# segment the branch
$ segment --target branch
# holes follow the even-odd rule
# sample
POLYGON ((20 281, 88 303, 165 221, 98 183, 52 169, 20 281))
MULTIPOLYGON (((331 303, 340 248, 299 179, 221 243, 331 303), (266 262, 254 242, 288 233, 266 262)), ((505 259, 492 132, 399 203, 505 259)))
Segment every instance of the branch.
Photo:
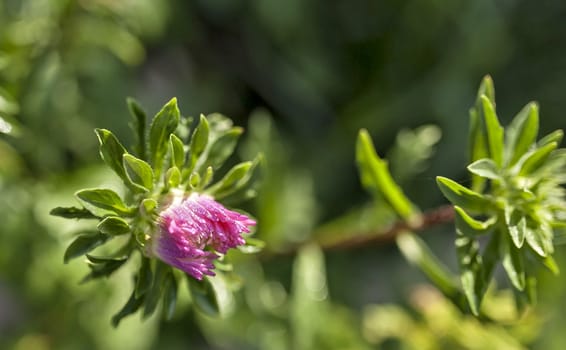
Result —
POLYGON ((402 233, 406 231, 421 232, 433 227, 454 221, 454 211, 452 205, 444 205, 426 212, 422 214, 420 220, 413 222, 398 221, 394 224, 380 231, 362 232, 348 235, 345 239, 328 242, 311 241, 292 246, 282 251, 273 252, 268 250, 264 255, 265 258, 276 256, 292 255, 303 246, 310 243, 317 243, 324 251, 333 251, 346 250, 375 245, 380 245, 392 243, 402 233))

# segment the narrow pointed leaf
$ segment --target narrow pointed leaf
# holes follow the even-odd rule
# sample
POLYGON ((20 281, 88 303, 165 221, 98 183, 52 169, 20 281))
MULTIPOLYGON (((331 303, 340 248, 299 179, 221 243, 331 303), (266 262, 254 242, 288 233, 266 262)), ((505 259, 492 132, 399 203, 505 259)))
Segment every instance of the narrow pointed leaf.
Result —
POLYGON ((494 106, 488 97, 484 96, 481 97, 484 116, 488 146, 490 157, 492 158, 496 165, 501 166, 503 158, 504 134, 503 128, 500 124, 496 114, 494 106))
POLYGON ((198 125, 193 132, 190 142, 189 151, 189 157, 190 161, 188 165, 188 169, 192 171, 197 161, 200 156, 205 150, 207 146, 209 138, 209 125, 207 120, 204 115, 200 115, 200 120, 198 125))
POLYGON ((527 227, 525 234, 525 238, 530 247, 539 255, 542 257, 547 257, 548 255, 545 244, 544 244, 541 236, 542 234, 540 229, 533 228, 527 227))
POLYGON ((495 104, 495 91, 493 81, 490 75, 487 75, 483 77, 482 81, 478 90, 478 96, 477 94, 478 103, 477 103, 479 106, 481 100, 481 96, 485 95, 494 106, 495 104))
POLYGON ((216 294, 214 288, 212 284, 207 277, 200 281, 195 279, 191 277, 186 277, 189 279, 189 283, 190 291, 193 302, 198 309, 202 312, 210 316, 220 316, 220 310, 216 294))
POLYGON ((137 297, 133 291, 130 297, 124 306, 117 314, 112 317, 112 323, 113 327, 117 327, 123 318, 130 315, 134 313, 141 307, 144 302, 144 296, 137 297))
POLYGON ((489 234, 493 231, 495 227, 497 222, 495 218, 492 218, 486 221, 480 221, 473 218, 465 212, 462 208, 458 206, 454 206, 455 212, 455 223, 458 230, 465 236, 471 237, 475 237, 489 234))
POLYGON ((84 189, 75 193, 75 195, 84 207, 96 216, 101 216, 120 214, 130 215, 132 213, 131 209, 127 208, 121 199, 114 191, 107 189, 84 189))
POLYGON ((460 278, 466 299, 467 299, 471 310, 474 315, 479 315, 479 310, 481 298, 477 293, 478 287, 478 283, 482 283, 478 279, 482 267, 479 252, 479 244, 473 239, 464 235, 460 232, 458 232, 458 236, 455 242, 460 270, 460 278))
POLYGON ((265 246, 265 242, 261 240, 249 237, 248 237, 244 240, 246 240, 246 244, 242 246, 238 246, 237 249, 246 254, 254 254, 260 252, 265 246))
POLYGON ((104 243, 110 238, 108 235, 97 232, 92 233, 84 234, 78 236, 69 246, 66 250, 64 254, 64 262, 68 263, 69 260, 82 256, 96 248, 104 243))
POLYGON ((174 188, 178 186, 180 184, 181 180, 181 173, 179 169, 175 166, 167 170, 165 177, 166 185, 167 183, 167 188, 174 188))
POLYGON ((476 175, 494 180, 498 180, 501 179, 500 170, 497 166, 492 160, 487 158, 483 158, 476 161, 469 165, 467 168, 470 172, 476 175))
POLYGON ((387 162, 379 157, 376 152, 369 134, 366 130, 362 129, 359 133, 356 145, 356 160, 360 174, 362 183, 367 190, 374 191, 378 191, 383 194, 387 201, 401 218, 409 220, 417 213, 414 207, 398 185, 394 181, 388 169, 387 162))
POLYGON ((120 235, 130 233, 131 229, 129 225, 125 220, 120 217, 114 216, 110 216, 103 219, 97 226, 98 230, 102 233, 107 234, 112 236, 116 235, 120 235))
POLYGON ((129 154, 124 154, 123 159, 123 163, 128 177, 131 182, 146 191, 152 190, 153 186, 153 171, 148 163, 129 154))
MULTIPOLYGON (((471 162, 489 157, 489 154, 487 148, 487 141, 485 136, 483 119, 475 108, 470 109, 470 117, 469 150, 469 158, 471 162)), ((472 189, 479 191, 482 189, 485 179, 472 173, 472 189)))
POLYGON ((556 130, 545 136, 537 142, 537 147, 542 147, 548 144, 555 142, 555 143, 560 144, 563 138, 564 134, 565 133, 561 130, 556 130))
POLYGON ((517 210, 513 210, 506 206, 504 216, 507 230, 516 248, 521 248, 524 242, 527 229, 525 217, 517 210))
POLYGON ((68 207, 56 207, 50 211, 50 215, 71 219, 88 219, 99 218, 91 213, 91 212, 84 208, 68 207))
POLYGON ((136 298, 138 298, 146 293, 151 287, 153 278, 153 274, 152 274, 150 261, 147 257, 142 257, 141 265, 136 279, 135 290, 135 294, 136 298))
POLYGON ((136 137, 134 148, 135 152, 138 157, 147 161, 146 146, 147 141, 146 130, 147 117, 143 109, 135 99, 128 97, 127 100, 128 108, 132 117, 132 121, 131 126, 133 130, 136 137))
POLYGON ((153 278, 151 287, 145 296, 145 300, 143 314, 144 319, 152 315, 155 311, 162 295, 164 282, 166 274, 170 272, 170 268, 160 261, 156 261, 155 265, 155 269, 153 274, 153 278))
POLYGON ((105 163, 128 185, 129 183, 122 162, 122 157, 126 152, 125 148, 121 144, 111 131, 104 129, 95 129, 96 134, 99 140, 100 146, 100 154, 105 163))
POLYGON ((207 159, 202 168, 210 166, 215 170, 220 168, 228 158, 232 155, 237 144, 239 138, 243 132, 243 129, 238 127, 233 127, 227 132, 218 137, 210 146, 207 159))
POLYGON ((163 305, 164 315, 166 320, 171 320, 173 317, 175 312, 177 300, 177 293, 178 287, 177 280, 171 270, 167 275, 165 279, 164 286, 163 305))
POLYGON ((493 207, 492 202, 482 195, 467 188, 459 184, 454 181, 444 177, 438 176, 436 179, 440 190, 450 202, 466 210, 477 212, 485 212, 493 207))
POLYGON ((185 156, 184 145, 181 139, 174 134, 171 133, 169 143, 170 141, 171 157, 173 165, 181 169, 183 168, 185 161, 185 156))
POLYGON ((413 234, 409 233, 403 233, 397 237, 397 245, 407 260, 421 269, 425 274, 445 295, 454 300, 458 299, 460 294, 456 279, 452 274, 434 255, 427 247, 425 243, 413 234))
POLYGON ((101 278, 108 277, 122 266, 128 259, 128 256, 120 258, 98 259, 93 257, 89 257, 90 262, 89 267, 91 270, 89 274, 84 277, 80 282, 83 283, 96 279, 101 278))
POLYGON ((543 146, 528 154, 520 163, 522 163, 519 173, 522 176, 530 174, 537 170, 546 160, 550 155, 557 147, 557 143, 553 142, 543 146))
POLYGON ((505 238, 501 244, 503 261, 502 262, 505 270, 509 279, 515 288, 521 291, 523 291, 525 287, 525 268, 522 254, 513 244, 509 238, 505 238))
POLYGON ((539 120, 538 107, 536 103, 531 102, 522 109, 513 120, 509 127, 507 128, 506 153, 509 165, 515 164, 529 149, 535 142, 538 134, 539 120))
MULTIPOLYGON (((213 194, 224 194, 232 192, 237 185, 243 180, 249 177, 249 173, 252 169, 253 163, 250 161, 240 163, 231 168, 225 176, 207 191, 213 194)), ((217 196, 214 197, 218 198, 217 196)))
POLYGON ((173 98, 157 113, 153 120, 150 128, 149 141, 151 160, 156 177, 160 176, 163 165, 163 161, 168 147, 169 137, 176 129, 179 123, 180 117, 180 112, 178 108, 176 98, 173 98))

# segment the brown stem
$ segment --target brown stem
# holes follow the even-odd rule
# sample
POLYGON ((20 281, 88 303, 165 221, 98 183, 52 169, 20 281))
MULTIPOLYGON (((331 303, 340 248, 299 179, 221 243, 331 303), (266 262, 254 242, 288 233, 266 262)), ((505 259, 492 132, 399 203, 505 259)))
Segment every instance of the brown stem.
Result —
MULTIPOLYGON (((316 242, 324 251, 333 251, 353 249, 373 245, 377 245, 388 244, 395 241, 396 237, 405 231, 419 232, 446 223, 453 222, 454 218, 454 211, 452 205, 444 205, 426 212, 422 214, 420 219, 413 223, 403 221, 399 221, 392 225, 380 231, 362 232, 355 234, 349 234, 346 239, 328 242, 316 242)), ((284 251, 274 252, 265 252, 264 257, 278 256, 283 255, 292 255, 303 246, 310 242, 308 242, 290 247, 284 251)))

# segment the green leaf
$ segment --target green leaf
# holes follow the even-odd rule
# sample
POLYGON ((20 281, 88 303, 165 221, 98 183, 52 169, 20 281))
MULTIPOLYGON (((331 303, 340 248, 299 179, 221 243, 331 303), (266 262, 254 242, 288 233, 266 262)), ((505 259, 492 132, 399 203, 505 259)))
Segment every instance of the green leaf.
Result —
POLYGON ((193 172, 189 177, 188 182, 189 186, 193 189, 197 188, 200 182, 201 178, 199 174, 195 172, 193 172))
POLYGON ((112 317, 112 323, 113 327, 117 327, 123 318, 132 314, 136 312, 142 305, 144 301, 144 296, 137 297, 133 291, 130 297, 124 306, 117 314, 112 317))
POLYGON ((464 235, 470 237, 475 237, 490 234, 494 229, 497 223, 495 216, 486 221, 480 221, 473 218, 469 215, 461 208, 458 206, 454 206, 455 214, 455 223, 458 230, 464 235))
POLYGON ((151 287, 147 293, 145 299, 145 303, 143 313, 143 318, 145 319, 153 314, 158 304, 163 292, 164 281, 167 273, 170 273, 170 268, 162 262, 155 260, 155 267, 151 287))
POLYGON ((460 297, 460 292, 455 278, 452 274, 436 257, 428 248, 425 243, 412 233, 403 233, 397 237, 397 244, 406 259, 413 264, 419 267, 432 282, 448 297, 453 300, 458 300, 460 297))
POLYGON ((224 163, 233 153, 238 141, 239 137, 243 133, 243 129, 238 127, 234 127, 227 132, 218 137, 210 146, 207 158, 203 165, 201 169, 205 167, 211 166, 215 170, 221 167, 224 163))
POLYGON ((487 148, 487 142, 485 137, 485 133, 483 129, 483 120, 479 119, 481 118, 476 109, 472 109, 470 112, 470 120, 469 147, 470 151, 469 158, 471 162, 488 157, 489 155, 487 148))
POLYGON ((506 131, 506 147, 505 152, 508 164, 511 165, 515 164, 529 149, 535 142, 538 134, 539 124, 538 104, 532 102, 528 104, 518 113, 509 126, 506 131))
POLYGON ((98 218, 86 209, 82 208, 70 207, 56 207, 50 211, 50 215, 57 216, 70 219, 89 219, 98 218))
POLYGON ((121 214, 128 215, 132 214, 132 210, 127 208, 121 199, 114 191, 107 189, 84 189, 75 193, 75 195, 84 207, 93 214, 100 217, 108 215, 112 215, 121 214))
POLYGON ((522 255, 520 250, 514 246, 514 245, 508 237, 505 237, 501 245, 500 246, 502 250, 501 254, 503 258, 503 266, 511 282, 516 289, 523 291, 525 287, 525 269, 522 255))
POLYGON ((565 133, 561 130, 555 130, 538 141, 537 146, 539 148, 551 143, 556 142, 554 143, 560 144, 563 138, 564 134, 565 133))
POLYGON ((365 188, 373 192, 378 191, 383 194, 387 201, 399 216, 406 220, 411 220, 417 213, 412 204, 392 178, 386 161, 381 159, 377 154, 368 131, 363 129, 359 131, 356 147, 356 161, 358 165, 362 183, 365 188))
POLYGON ((207 120, 204 115, 201 115, 198 126, 195 128, 191 137, 189 148, 189 157, 190 161, 187 168, 191 171, 194 169, 196 163, 201 154, 204 152, 207 146, 209 138, 209 125, 207 120))
POLYGON ((486 130, 487 141, 490 156, 497 166, 501 166, 503 158, 504 136, 504 131, 498 120, 493 103, 486 95, 481 96, 486 130))
POLYGON ((482 81, 478 90, 477 101, 478 99, 477 103, 479 106, 481 99, 482 95, 485 95, 494 106, 495 104, 495 91, 493 81, 491 77, 492 76, 486 75, 482 80, 482 81))
POLYGON ((541 261, 545 267, 547 267, 549 271, 550 271, 555 275, 559 275, 560 271, 558 264, 556 262, 552 256, 548 256, 543 258, 542 257, 541 261))
POLYGON ((155 209, 156 209, 158 205, 157 201, 151 198, 147 198, 143 200, 142 199, 141 206, 147 215, 148 214, 153 213, 155 209))
POLYGON ((127 153, 123 155, 123 163, 128 179, 134 184, 140 188, 144 191, 148 191, 152 190, 153 186, 153 171, 148 163, 131 155, 127 153))
POLYGON ((246 239, 245 237, 246 244, 242 246, 238 246, 237 248, 243 253, 248 254, 254 254, 260 252, 265 246, 265 242, 261 240, 249 237, 247 237, 246 239))
POLYGON ((138 298, 146 293, 151 287, 153 279, 152 280, 153 275, 152 274, 150 260, 147 258, 142 256, 140 268, 138 274, 136 278, 135 289, 135 294, 136 298, 138 298))
POLYGON ((467 168, 470 172, 479 176, 487 178, 494 180, 498 180, 501 179, 500 170, 497 166, 492 160, 487 158, 483 158, 476 161, 469 165, 467 168))
POLYGON ((557 143, 553 142, 541 147, 525 155, 516 165, 521 165, 519 173, 520 176, 524 176, 532 173, 538 169, 547 160, 550 155, 557 147, 557 143))
MULTIPOLYGON (((469 145, 469 158, 471 163, 477 160, 487 158, 489 155, 487 148, 487 143, 484 130, 483 121, 478 112, 475 108, 470 110, 470 122, 469 145)), ((472 174, 472 189, 480 192, 485 181, 482 177, 472 174)))
POLYGON ((133 131, 136 136, 136 140, 134 148, 136 154, 142 159, 147 160, 146 147, 147 140, 146 139, 146 125, 147 117, 143 109, 135 99, 128 97, 127 100, 128 108, 133 118, 131 125, 133 131))
POLYGON ((540 236, 539 230, 535 229, 527 228, 525 235, 526 240, 530 247, 539 255, 543 257, 549 256, 547 252, 540 236))
POLYGON ((180 169, 182 169, 184 165, 185 161, 185 156, 184 145, 181 139, 174 134, 171 133, 169 143, 170 141, 171 157, 173 165, 180 169))
POLYGON ((188 276, 190 291, 193 302, 198 309, 202 312, 210 316, 216 317, 220 315, 220 310, 218 300, 213 286, 208 277, 205 277, 200 281, 188 276))
POLYGON ((128 260, 129 256, 114 258, 99 258, 86 255, 89 260, 89 267, 91 270, 89 274, 84 277, 81 281, 81 283, 84 283, 97 278, 108 277, 119 268, 128 260))
POLYGON ((111 236, 97 232, 93 232, 80 235, 72 242, 66 250, 64 254, 64 263, 68 263, 69 260, 82 256, 91 251, 97 247, 105 243, 111 236))
POLYGON ((455 242, 460 270, 460 278, 465 295, 471 310, 474 315, 479 315, 479 308, 482 296, 477 293, 478 289, 482 289, 477 286, 481 283, 480 277, 481 275, 481 260, 479 252, 479 245, 477 241, 458 232, 458 237, 455 242))
POLYGON ((115 216, 108 216, 101 221, 97 226, 98 230, 102 233, 113 236, 116 235, 120 235, 130 233, 131 229, 128 223, 123 219, 119 217, 115 216))
POLYGON ((174 166, 167 170, 165 177, 166 185, 167 183, 167 188, 173 188, 178 187, 181 181, 181 173, 179 169, 175 166, 174 166))
POLYGON ((206 170, 204 175, 200 182, 198 187, 202 189, 209 185, 213 178, 213 176, 214 172, 212 167, 210 165, 206 170))
POLYGON ((493 204, 486 197, 463 186, 445 177, 438 176, 436 179, 440 190, 450 202, 467 210, 477 212, 485 212, 493 208, 493 204))
POLYGON ((506 207, 504 216, 507 230, 516 248, 521 248, 524 242, 527 229, 526 220, 524 216, 517 210, 513 210, 512 208, 506 207))
POLYGON ((483 297, 488 287, 492 277, 495 268, 499 261, 500 255, 500 244, 501 240, 498 233, 494 233, 496 234, 492 235, 482 254, 482 268, 477 276, 478 280, 476 292, 480 301, 483 297))
POLYGON ((253 171, 253 166, 254 164, 250 161, 240 163, 231 168, 225 176, 213 186, 211 186, 207 192, 213 194, 215 198, 219 199, 237 190, 241 187, 240 184, 250 178, 253 171))
POLYGON ((180 116, 180 112, 178 108, 176 98, 172 98, 156 115, 151 124, 149 137, 149 141, 151 160, 156 177, 159 178, 162 170, 164 157, 167 151, 169 139, 170 135, 175 131, 179 123, 180 116))
POLYGON ((177 299, 177 294, 178 286, 177 281, 172 271, 170 271, 165 278, 164 286, 163 299, 163 306, 166 320, 171 320, 173 317, 175 312, 177 299))
POLYGON ((118 140, 112 133, 111 131, 104 129, 95 129, 100 145, 100 154, 105 163, 123 180, 126 185, 130 185, 124 169, 122 162, 122 157, 126 150, 118 140))

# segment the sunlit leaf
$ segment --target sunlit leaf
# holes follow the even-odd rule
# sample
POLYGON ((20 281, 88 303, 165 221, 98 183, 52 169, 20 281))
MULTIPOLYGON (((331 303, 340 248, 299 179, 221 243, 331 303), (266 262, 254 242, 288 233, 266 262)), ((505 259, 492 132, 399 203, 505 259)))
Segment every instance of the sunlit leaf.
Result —
POLYGON ((167 151, 170 136, 178 126, 180 118, 180 112, 177 105, 177 99, 173 97, 156 115, 151 124, 149 136, 149 143, 151 160, 156 178, 161 174, 164 158, 167 151))
POLYGON ((356 160, 360 173, 362 184, 368 189, 374 191, 378 191, 384 195, 388 202, 399 216, 407 220, 411 219, 416 213, 413 205, 404 194, 401 189, 392 178, 388 169, 387 162, 381 159, 376 152, 368 132, 362 129, 359 133, 356 145, 356 160))
POLYGON ((133 118, 132 119, 131 127, 136 137, 136 142, 134 148, 136 155, 143 160, 147 160, 146 147, 147 140, 146 129, 147 118, 146 114, 143 109, 137 101, 130 97, 127 100, 128 108, 133 118))
POLYGON ((97 226, 98 230, 102 233, 110 235, 120 235, 129 233, 131 229, 128 223, 123 219, 119 217, 115 216, 108 216, 101 221, 97 226))
POLYGON ((488 219, 490 220, 484 221, 476 220, 466 213, 462 208, 458 206, 454 206, 455 212, 455 223, 457 228, 463 235, 471 237, 475 237, 492 233, 496 225, 497 221, 495 217, 488 219))
POLYGON ((528 104, 518 113, 509 126, 506 131, 506 155, 508 164, 512 165, 524 155, 535 142, 538 133, 539 123, 538 105, 533 102, 528 104))
POLYGON ((484 196, 465 187, 445 177, 438 176, 436 179, 439 187, 441 191, 448 200, 455 205, 462 207, 464 209, 477 212, 484 212, 493 207, 491 201, 484 196))
POLYGON ((96 216, 117 215, 124 214, 128 215, 132 213, 131 209, 127 208, 121 199, 114 191, 107 189, 84 189, 75 193, 75 195, 84 207, 96 216))
POLYGON ((124 167, 122 162, 122 158, 126 151, 125 149, 111 131, 104 129, 95 129, 100 145, 100 154, 105 163, 127 184, 129 184, 129 181, 126 175, 124 167))
POLYGON ((123 162, 126 173, 128 178, 132 183, 146 191, 152 190, 153 186, 153 171, 148 163, 129 154, 124 154, 123 158, 123 162))
POLYGON ((501 166, 503 158, 504 134, 503 129, 498 120, 493 103, 486 95, 481 97, 484 116, 489 153, 496 165, 501 166))
POLYGON ((470 164, 467 168, 470 172, 479 176, 487 178, 494 180, 498 180, 501 179, 500 170, 494 162, 491 159, 485 158, 484 159, 480 159, 470 164))

